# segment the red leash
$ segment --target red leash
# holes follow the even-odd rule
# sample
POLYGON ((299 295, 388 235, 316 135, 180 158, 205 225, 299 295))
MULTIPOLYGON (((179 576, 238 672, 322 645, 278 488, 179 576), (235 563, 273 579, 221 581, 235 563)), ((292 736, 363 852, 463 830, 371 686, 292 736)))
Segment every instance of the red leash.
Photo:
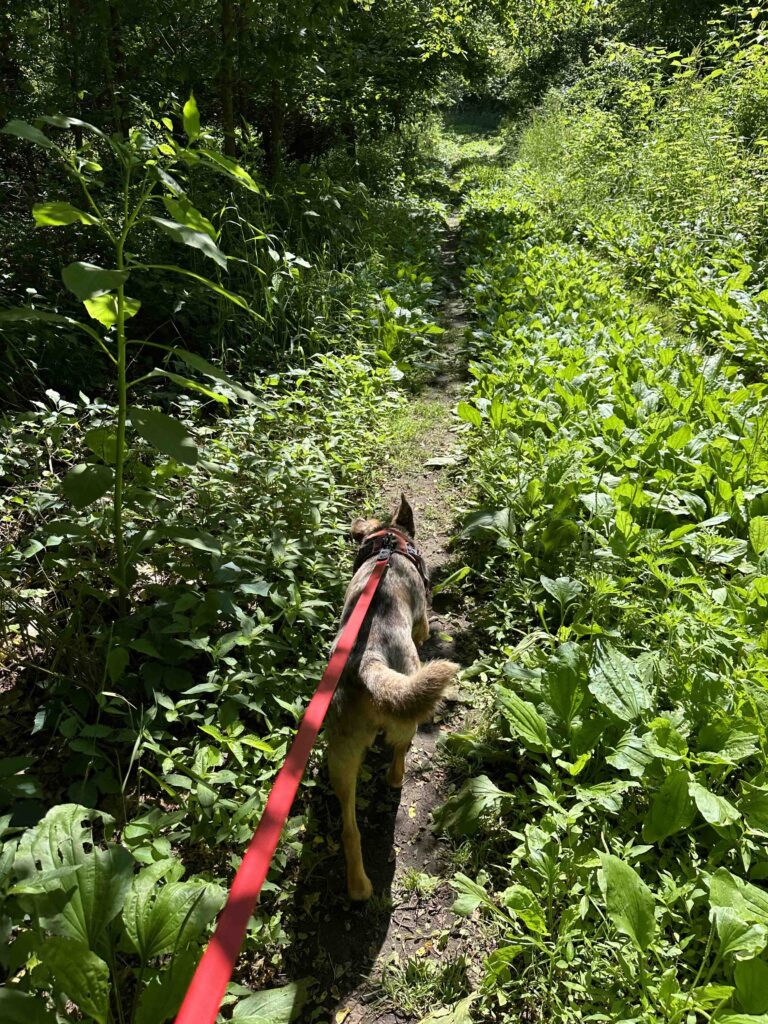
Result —
POLYGON ((374 568, 345 625, 317 689, 307 708, 282 768, 276 777, 257 828, 236 874, 226 903, 219 917, 212 937, 198 965, 176 1019, 176 1024, 214 1024, 242 944, 247 926, 276 849, 283 826, 288 816, 311 751, 342 673, 350 655, 372 600, 389 562, 392 548, 382 547, 374 568))

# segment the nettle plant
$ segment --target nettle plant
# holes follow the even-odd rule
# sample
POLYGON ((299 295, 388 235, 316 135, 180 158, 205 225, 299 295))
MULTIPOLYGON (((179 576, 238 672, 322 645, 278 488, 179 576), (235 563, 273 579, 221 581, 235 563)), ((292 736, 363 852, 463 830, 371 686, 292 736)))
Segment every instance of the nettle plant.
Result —
POLYGON ((84 225, 100 232, 113 254, 113 267, 104 267, 81 261, 70 263, 62 269, 63 284, 83 305, 89 319, 76 319, 59 312, 29 306, 0 311, 2 321, 39 322, 80 330, 88 336, 113 369, 117 402, 114 424, 90 429, 84 439, 92 454, 88 462, 74 466, 63 479, 63 494, 80 510, 108 494, 112 494, 115 565, 113 576, 120 612, 125 614, 128 594, 135 575, 131 565, 141 544, 125 544, 125 507, 131 496, 126 468, 139 438, 183 467, 196 464, 199 456, 193 437, 179 420, 161 411, 129 404, 129 394, 146 382, 160 376, 226 406, 230 400, 252 401, 254 396, 219 369, 192 351, 151 340, 130 338, 128 324, 142 304, 126 290, 138 275, 164 273, 177 275, 243 310, 253 321, 264 322, 244 298, 221 285, 230 259, 218 248, 219 233, 209 219, 192 205, 185 186, 187 173, 198 167, 223 175, 248 191, 260 193, 259 186, 246 170, 208 145, 210 140, 201 132, 199 111, 193 96, 182 107, 186 145, 178 143, 171 118, 150 121, 147 129, 133 129, 126 138, 105 135, 99 128, 78 119, 60 116, 40 117, 41 124, 93 134, 95 146, 82 150, 59 146, 38 127, 15 119, 6 124, 1 131, 41 146, 56 160, 82 191, 85 210, 63 199, 38 203, 31 209, 37 227, 84 225), (137 233, 152 227, 209 259, 215 268, 215 280, 175 264, 142 262, 133 250, 141 248, 137 233), (148 347, 171 356, 205 379, 206 383, 158 366, 134 380, 128 380, 129 352, 148 347), (120 183, 117 195, 104 201, 99 194, 104 168, 96 157, 113 161, 120 183))

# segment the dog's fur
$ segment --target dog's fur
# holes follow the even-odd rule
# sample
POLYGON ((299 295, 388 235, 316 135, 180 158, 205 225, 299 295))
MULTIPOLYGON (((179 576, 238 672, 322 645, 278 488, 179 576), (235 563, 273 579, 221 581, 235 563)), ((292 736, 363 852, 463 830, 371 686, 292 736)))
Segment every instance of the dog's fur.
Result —
MULTIPOLYGON (((368 900, 373 890, 364 868, 355 811, 356 781, 366 751, 381 730, 395 751, 386 779, 392 787, 402 787, 406 754, 418 725, 429 718, 459 667, 450 661, 437 660, 421 665, 416 648, 429 637, 428 607, 425 586, 416 566, 406 557, 393 554, 339 684, 331 706, 327 727, 329 777, 341 805, 348 894, 352 900, 368 900)), ((375 565, 375 558, 369 558, 357 569, 347 590, 340 624, 343 628, 375 565)), ((414 531, 413 513, 404 495, 392 524, 413 539, 414 531)), ((352 538, 359 544, 384 524, 375 519, 356 519, 352 525, 352 538)))

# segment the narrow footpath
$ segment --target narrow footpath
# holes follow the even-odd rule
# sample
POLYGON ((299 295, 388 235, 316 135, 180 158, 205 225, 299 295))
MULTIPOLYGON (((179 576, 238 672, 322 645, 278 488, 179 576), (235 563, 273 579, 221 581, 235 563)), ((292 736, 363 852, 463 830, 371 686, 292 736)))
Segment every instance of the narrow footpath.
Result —
MULTIPOLYGON (((332 797, 325 794, 314 800, 315 826, 307 837, 310 853, 303 856, 296 902, 299 919, 292 956, 302 960, 292 965, 292 976, 312 975, 325 987, 320 999, 305 1009, 301 1021, 329 1024, 401 1024, 422 1019, 434 1006, 427 992, 434 989, 435 974, 442 975, 439 988, 458 999, 469 989, 462 949, 468 944, 468 926, 449 910, 456 896, 448 881, 454 873, 446 846, 432 832, 431 812, 445 800, 452 789, 437 748, 441 733, 461 727, 464 707, 459 690, 447 695, 433 721, 419 728, 407 760, 405 781, 401 792, 389 790, 384 779, 388 754, 382 744, 370 751, 363 769, 358 794, 358 818, 367 870, 374 886, 374 897, 363 907, 350 906, 343 891, 343 858, 338 847, 338 812, 332 797), (312 839, 317 846, 333 847, 333 856, 312 855, 312 839), (316 892, 322 871, 329 873, 327 894, 316 892)), ((399 448, 398 427, 402 427, 402 450, 384 470, 381 507, 394 509, 404 492, 414 510, 417 541, 436 585, 452 571, 449 546, 461 493, 460 473, 452 473, 460 458, 452 413, 461 390, 464 371, 463 342, 467 320, 460 296, 456 256, 458 217, 448 217, 442 253, 445 289, 441 320, 445 330, 431 376, 394 428, 392 448, 399 448)), ((442 592, 433 598, 430 638, 420 651, 423 660, 445 656, 462 663, 462 634, 467 625, 460 607, 442 592)))

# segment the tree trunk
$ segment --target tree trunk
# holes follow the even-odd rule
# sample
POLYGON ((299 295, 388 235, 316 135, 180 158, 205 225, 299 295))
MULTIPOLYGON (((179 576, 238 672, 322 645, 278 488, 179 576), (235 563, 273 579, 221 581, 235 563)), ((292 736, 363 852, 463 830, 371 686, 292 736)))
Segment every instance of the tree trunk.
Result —
POLYGON ((221 0, 222 59, 220 76, 221 88, 222 119, 224 135, 224 154, 233 158, 236 154, 234 123, 234 85, 233 62, 234 40, 234 13, 232 0, 221 0))
MULTIPOLYGON (((69 50, 69 80, 71 95, 72 110, 76 117, 81 117, 81 105, 80 94, 81 86, 80 63, 80 26, 83 15, 81 0, 68 0, 66 31, 69 50)), ((79 149, 83 142, 82 128, 76 127, 73 132, 76 145, 79 149)))
POLYGON ((285 113, 282 90, 282 84, 279 79, 273 78, 271 88, 271 100, 269 108, 268 122, 264 140, 265 152, 266 173, 269 181, 274 182, 279 177, 282 166, 282 155, 284 139, 285 113))

